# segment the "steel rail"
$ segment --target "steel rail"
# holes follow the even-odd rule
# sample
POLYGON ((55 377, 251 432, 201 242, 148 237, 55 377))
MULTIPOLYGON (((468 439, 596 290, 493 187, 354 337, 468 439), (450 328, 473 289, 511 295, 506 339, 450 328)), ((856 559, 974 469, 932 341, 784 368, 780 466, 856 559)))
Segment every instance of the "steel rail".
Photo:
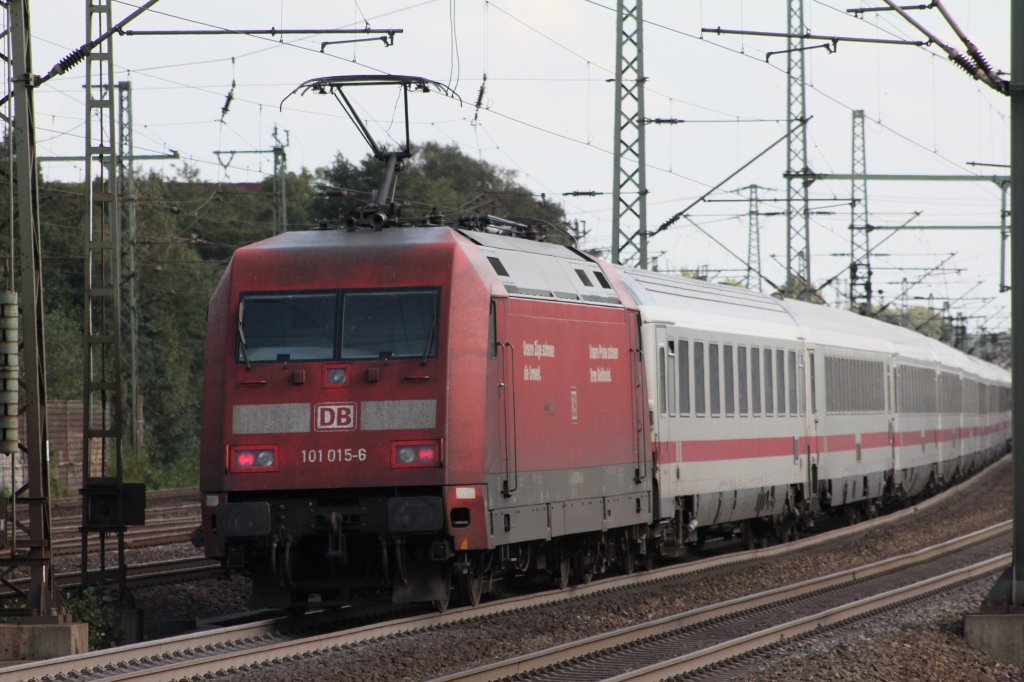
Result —
MULTIPOLYGON (((316 642, 306 644, 307 651, 351 644, 375 638, 408 633, 467 620, 583 598, 606 592, 669 580, 686 575, 764 559, 829 543, 905 519, 942 503, 963 490, 983 483, 1001 472, 995 471, 1010 460, 1005 457, 969 479, 912 507, 848 527, 773 547, 751 550, 659 568, 647 572, 613 577, 589 584, 573 586, 565 590, 552 590, 536 594, 506 598, 472 607, 457 608, 443 614, 431 613, 350 629, 340 633, 319 636, 316 642)), ((79 673, 85 669, 97 669, 122 663, 177 655, 184 650, 237 645, 241 641, 277 636, 291 619, 279 617, 203 632, 189 634, 38 662, 30 662, 0 669, 0 682, 79 673)), ((129 673, 140 677, 156 674, 155 668, 129 673)), ((166 679, 185 676, 185 672, 179 671, 166 679)), ((282 650, 277 656, 293 655, 282 650)), ((267 648, 261 652, 265 657, 270 654, 267 648)), ((240 658, 234 665, 245 664, 240 658)))
MULTIPOLYGON (((128 566, 128 583, 135 586, 141 586, 196 579, 217 573, 222 570, 218 562, 201 557, 190 557, 138 564, 128 566)), ((57 574, 55 578, 60 587, 74 589, 80 586, 81 572, 76 571, 57 574)), ((28 577, 9 580, 12 585, 23 587, 28 585, 28 577)), ((0 598, 15 596, 15 592, 0 587, 0 598)))
MULTIPOLYGON (((480 682, 511 677, 625 645, 629 645, 689 626, 783 602, 801 596, 925 562, 960 549, 983 542, 1010 532, 1013 522, 1006 521, 961 537, 916 551, 816 578, 676 614, 638 625, 631 626, 472 669, 437 678, 436 682, 480 682)), ((688 669, 671 672, 677 674, 708 665, 722 659, 713 659, 688 669)), ((688 661, 701 652, 695 652, 674 660, 688 661)), ((718 652, 725 645, 717 645, 706 650, 718 652)), ((750 638, 761 643, 749 648, 756 648, 768 643, 760 639, 750 638)), ((773 633, 782 626, 764 631, 773 633)))
POLYGON ((782 624, 667 661, 625 674, 609 678, 605 682, 652 682, 699 669, 820 628, 835 625, 874 611, 887 609, 928 594, 936 593, 1005 568, 1011 564, 1011 554, 1007 552, 980 562, 911 584, 782 624))
MULTIPOLYGON (((278 618, 206 632, 186 635, 35 664, 25 664, 0 671, 0 680, 60 675, 91 669, 98 675, 110 680, 149 679, 178 679, 300 655, 308 655, 373 639, 434 628, 485 615, 513 611, 532 606, 564 600, 563 592, 554 591, 540 595, 512 598, 475 608, 463 608, 444 614, 427 614, 330 633, 252 645, 254 641, 284 636, 280 631, 291 619, 278 618), (120 671, 112 676, 102 675, 102 668, 120 671), (195 657, 184 661, 181 652, 188 650, 195 657), (208 655, 203 655, 202 648, 212 649, 208 655)), ((560 647, 444 678, 448 680, 481 680, 507 676, 679 628, 685 625, 731 614, 893 570, 903 565, 919 564, 936 556, 1007 533, 1011 524, 1007 521, 943 543, 900 556, 785 587, 711 606, 560 647)))

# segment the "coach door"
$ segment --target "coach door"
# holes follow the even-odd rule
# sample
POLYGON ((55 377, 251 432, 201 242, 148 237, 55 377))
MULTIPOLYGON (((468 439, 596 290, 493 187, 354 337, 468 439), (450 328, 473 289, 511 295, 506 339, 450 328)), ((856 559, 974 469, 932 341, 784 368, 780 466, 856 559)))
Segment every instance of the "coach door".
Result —
POLYGON ((498 376, 497 389, 498 393, 500 442, 499 449, 503 467, 501 492, 504 497, 511 497, 518 487, 517 433, 516 428, 516 358, 514 345, 510 342, 508 314, 508 299, 497 299, 492 302, 491 320, 494 352, 497 362, 498 376))
POLYGON ((805 427, 806 436, 803 451, 806 458, 806 467, 807 497, 817 509, 818 478, 820 452, 819 441, 817 432, 818 414, 817 369, 815 363, 815 350, 811 347, 805 347, 803 380, 805 427))
MULTIPOLYGON (((656 394, 655 398, 656 406, 656 432, 651 436, 659 451, 670 446, 672 439, 670 435, 670 419, 672 412, 669 408, 669 396, 673 394, 674 386, 670 384, 674 378, 669 369, 670 360, 674 361, 674 349, 670 351, 666 328, 658 325, 655 332, 656 340, 656 394)), ((664 455, 658 459, 664 461, 664 455)))
POLYGON ((899 471, 898 442, 898 432, 897 413, 898 409, 897 398, 897 384, 898 380, 897 369, 891 357, 886 363, 886 379, 888 414, 888 440, 891 452, 892 479, 894 484, 901 482, 902 477, 899 471))
MULTIPOLYGON (((629 356, 632 399, 632 418, 634 455, 636 462, 634 482, 639 484, 650 474, 649 465, 650 442, 647 437, 648 412, 647 399, 644 389, 644 366, 642 348, 642 338, 639 314, 636 312, 626 311, 627 325, 630 330, 630 345, 629 356)), ((663 336, 665 331, 663 327, 659 329, 663 336)))

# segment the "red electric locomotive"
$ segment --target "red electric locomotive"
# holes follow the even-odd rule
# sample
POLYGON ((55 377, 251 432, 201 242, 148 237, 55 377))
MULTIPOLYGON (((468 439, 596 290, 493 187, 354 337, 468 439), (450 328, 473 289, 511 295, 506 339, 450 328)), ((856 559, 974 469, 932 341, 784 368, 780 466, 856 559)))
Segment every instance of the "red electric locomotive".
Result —
POLYGON ((641 368, 639 314, 612 269, 568 247, 443 227, 399 227, 378 231, 324 230, 286 233, 238 250, 211 301, 205 363, 201 481, 206 554, 253 577, 257 605, 301 607, 314 593, 326 604, 387 595, 397 603, 427 601, 446 607, 453 586, 465 602, 477 604, 485 587, 502 576, 531 570, 548 572, 564 586, 572 573, 585 580, 609 561, 629 566, 646 551, 645 530, 652 519, 652 479, 647 402, 641 368))
MULTIPOLYGON (((784 539, 815 513, 870 515, 884 498, 901 499, 958 478, 1007 450, 1010 434, 1009 373, 909 331, 824 307, 603 263, 570 247, 444 226, 402 226, 393 198, 395 175, 412 146, 390 151, 374 142, 347 97, 337 97, 387 170, 375 197, 348 216, 351 229, 285 233, 237 251, 210 303, 205 361, 201 479, 206 555, 253 577, 255 604, 301 608, 316 594, 323 603, 348 604, 367 597, 447 605, 453 586, 465 603, 475 604, 494 582, 518 573, 549 574, 562 586, 616 563, 626 571, 650 554, 673 555, 709 528, 741 533, 750 544, 771 534, 784 539)), ((332 92, 358 85, 397 85, 403 90, 447 90, 440 84, 408 76, 337 76, 306 81, 297 91, 332 92)))

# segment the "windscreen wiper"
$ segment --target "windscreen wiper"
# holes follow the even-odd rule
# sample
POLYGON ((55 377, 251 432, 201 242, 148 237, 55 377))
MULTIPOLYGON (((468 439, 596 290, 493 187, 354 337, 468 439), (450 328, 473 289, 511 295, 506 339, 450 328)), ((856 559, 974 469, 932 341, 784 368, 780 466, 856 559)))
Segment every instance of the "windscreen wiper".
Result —
POLYGON ((435 336, 437 325, 437 308, 435 307, 432 316, 432 321, 430 330, 421 361, 421 365, 426 365, 428 356, 430 352, 431 346, 435 336))
POLYGON ((247 369, 251 369, 251 364, 247 352, 247 346, 243 327, 244 307, 244 300, 240 300, 237 324, 237 328, 241 353, 247 369))

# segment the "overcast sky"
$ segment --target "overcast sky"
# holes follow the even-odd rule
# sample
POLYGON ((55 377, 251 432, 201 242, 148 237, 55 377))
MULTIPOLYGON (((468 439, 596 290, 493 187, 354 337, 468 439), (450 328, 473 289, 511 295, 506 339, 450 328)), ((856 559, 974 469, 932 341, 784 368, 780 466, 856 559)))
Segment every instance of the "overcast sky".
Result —
MULTIPOLYGON (((338 152, 356 161, 369 151, 333 98, 309 94, 280 103, 300 82, 317 76, 388 73, 416 75, 449 84, 464 102, 432 93, 410 97, 413 142, 455 143, 466 153, 516 172, 524 187, 563 202, 569 217, 587 223, 586 248, 611 244, 611 196, 562 197, 566 191, 611 192, 614 100, 615 16, 613 0, 374 0, 352 1, 163 0, 128 27, 135 30, 395 28, 403 30, 390 48, 378 43, 326 46, 340 35, 119 37, 115 41, 116 80, 132 81, 136 153, 177 151, 209 181, 257 182, 274 171, 271 154, 235 155, 227 168, 219 163, 214 150, 267 150, 273 145, 272 130, 287 131, 289 170, 328 166, 338 152), (478 117, 474 107, 484 73, 488 82, 478 117), (221 111, 234 81, 232 104, 221 121, 221 111)), ((783 0, 664 0, 645 4, 646 115, 686 119, 683 125, 647 127, 648 224, 652 230, 785 134, 786 98, 785 56, 765 53, 785 48, 785 39, 713 35, 702 27, 785 32, 787 3, 783 0)), ((851 171, 851 110, 864 109, 867 119, 867 164, 869 173, 1006 174, 1007 168, 970 166, 968 162, 1009 163, 1009 99, 967 76, 937 48, 840 42, 837 51, 807 51, 810 168, 822 173, 851 171)), ((909 296, 956 300, 953 310, 980 317, 971 322, 993 331, 1009 328, 1009 295, 998 293, 999 232, 912 231, 891 237, 872 257, 882 302, 899 295, 903 278, 912 284, 952 252, 947 271, 933 273, 909 291, 909 296)), ((900 225, 920 210, 912 225, 997 225, 1000 193, 992 182, 922 183, 872 182, 868 187, 871 224, 900 225)), ((689 214, 714 240, 683 220, 650 241, 659 269, 707 267, 719 277, 739 277, 744 266, 725 249, 747 256, 747 205, 737 201, 697 205, 689 214)), ((35 97, 39 155, 82 155, 84 148, 84 64, 42 86, 35 97)), ((819 182, 812 186, 815 201, 811 230, 812 276, 818 283, 846 270, 849 260, 849 182, 819 182)), ((859 0, 806 0, 805 24, 815 34, 915 40, 923 36, 893 13, 848 14, 846 9, 884 4, 859 0)), ((85 3, 80 0, 51 0, 31 4, 34 71, 41 74, 85 40, 85 3)), ((950 13, 996 69, 1009 69, 1009 2, 1005 0, 945 0, 950 13)), ((740 199, 736 189, 757 183, 765 196, 784 197, 785 146, 781 144, 714 194, 715 199, 740 199)), ((354 95, 381 139, 399 131, 402 115, 393 92, 354 95)), ((762 266, 768 278, 784 281, 785 217, 763 217, 762 266)), ((963 47, 936 10, 913 13, 946 43, 963 47)), ((82 179, 81 163, 46 163, 43 174, 50 179, 82 179)), ((174 176, 179 163, 139 164, 174 176)), ((138 5, 114 2, 115 23, 138 5)), ((765 212, 784 212, 784 203, 763 203, 765 212)))

